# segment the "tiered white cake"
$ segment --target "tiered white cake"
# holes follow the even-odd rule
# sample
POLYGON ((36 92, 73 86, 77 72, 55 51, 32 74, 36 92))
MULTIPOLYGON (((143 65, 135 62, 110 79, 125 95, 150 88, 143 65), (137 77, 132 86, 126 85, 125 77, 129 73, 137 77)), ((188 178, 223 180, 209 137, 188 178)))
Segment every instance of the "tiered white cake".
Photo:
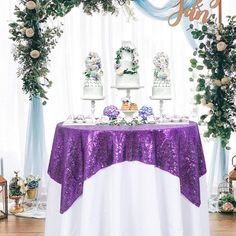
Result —
POLYGON ((138 71, 139 66, 138 63, 138 55, 136 50, 132 45, 130 41, 124 41, 122 42, 122 46, 116 53, 115 63, 116 75, 116 81, 115 83, 116 87, 121 88, 135 88, 140 86, 138 71))
POLYGON ((103 87, 101 81, 101 77, 103 74, 103 72, 101 68, 101 60, 97 53, 93 52, 90 52, 85 62, 86 66, 86 70, 84 73, 85 77, 83 91, 83 98, 99 98, 103 97, 103 87))
POLYGON ((154 73, 154 78, 152 90, 152 97, 156 99, 171 99, 171 82, 169 76, 169 60, 168 55, 163 52, 158 52, 154 58, 153 62, 155 66, 154 73))

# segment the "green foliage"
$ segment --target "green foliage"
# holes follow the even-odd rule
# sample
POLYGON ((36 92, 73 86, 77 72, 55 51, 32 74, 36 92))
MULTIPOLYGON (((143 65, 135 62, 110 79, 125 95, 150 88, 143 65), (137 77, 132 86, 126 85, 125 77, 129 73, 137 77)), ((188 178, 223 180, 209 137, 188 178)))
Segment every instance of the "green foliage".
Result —
MULTIPOLYGON (((52 86, 52 81, 47 77, 49 72, 48 65, 50 52, 57 45, 57 40, 62 34, 60 27, 48 26, 49 21, 58 17, 62 17, 71 11, 72 8, 82 5, 85 13, 90 14, 94 12, 107 12, 114 13, 116 9, 114 4, 115 0, 42 0, 19 0, 19 6, 15 6, 15 11, 16 21, 9 24, 10 28, 11 39, 13 40, 15 46, 14 53, 14 59, 18 61, 20 65, 17 75, 23 82, 23 91, 28 94, 30 99, 34 96, 43 98, 43 104, 46 104, 47 96, 46 97, 47 89, 52 86), (36 8, 28 7, 29 2, 37 5, 36 8)), ((124 0, 123 2, 129 2, 129 0, 124 0)))
POLYGON ((189 72, 198 71, 197 86, 197 94, 195 97, 196 104, 202 104, 207 106, 210 110, 208 114, 203 114, 200 119, 207 124, 207 130, 204 135, 206 137, 217 137, 221 138, 222 145, 227 148, 228 142, 232 132, 236 131, 236 123, 235 119, 236 115, 236 107, 235 103, 236 91, 236 16, 228 17, 228 25, 218 25, 214 14, 201 29, 196 29, 193 25, 189 25, 191 30, 193 38, 199 40, 199 45, 193 53, 194 58, 190 60, 190 65, 189 72))
POLYGON ((220 212, 226 213, 223 208, 223 205, 228 202, 232 204, 235 209, 236 207, 236 200, 235 202, 234 198, 232 194, 228 194, 223 196, 219 199, 218 204, 218 205, 220 212))
POLYGON ((116 59, 115 57, 116 65, 119 69, 121 67, 120 60, 122 59, 122 55, 123 51, 125 51, 131 54, 132 56, 132 68, 128 68, 124 70, 123 74, 137 74, 138 72, 139 65, 138 64, 137 54, 136 49, 135 49, 128 47, 121 47, 116 53, 116 59))

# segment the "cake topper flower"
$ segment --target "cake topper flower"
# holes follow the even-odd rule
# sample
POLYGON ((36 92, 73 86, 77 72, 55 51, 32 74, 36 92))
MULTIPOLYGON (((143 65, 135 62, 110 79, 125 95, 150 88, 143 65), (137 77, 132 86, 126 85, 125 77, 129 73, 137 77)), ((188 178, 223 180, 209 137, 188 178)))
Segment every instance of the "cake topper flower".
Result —
POLYGON ((118 108, 116 106, 112 105, 105 107, 103 113, 103 115, 107 116, 111 119, 117 118, 120 113, 118 108))
POLYGON ((115 66, 116 73, 118 76, 122 76, 124 74, 132 74, 130 75, 136 74, 138 73, 138 69, 139 67, 138 62, 139 64, 138 58, 138 54, 136 49, 134 48, 133 47, 130 41, 123 41, 122 43, 122 47, 118 50, 117 50, 116 54, 115 63, 114 68, 115 66), (132 67, 130 68, 123 68, 122 62, 121 62, 123 59, 123 53, 125 52, 131 55, 131 61, 132 67))
POLYGON ((142 106, 139 111, 139 115, 143 120, 147 120, 148 115, 149 116, 153 116, 153 109, 150 107, 146 106, 142 106))
POLYGON ((91 78, 96 80, 100 80, 100 79, 103 74, 103 72, 101 68, 101 60, 99 56, 96 52, 90 52, 88 56, 85 61, 86 69, 86 71, 84 73, 87 78, 91 78))
POLYGON ((153 60, 153 62, 155 66, 156 67, 161 69, 168 68, 169 62, 169 58, 167 54, 163 52, 158 52, 155 56, 153 60))

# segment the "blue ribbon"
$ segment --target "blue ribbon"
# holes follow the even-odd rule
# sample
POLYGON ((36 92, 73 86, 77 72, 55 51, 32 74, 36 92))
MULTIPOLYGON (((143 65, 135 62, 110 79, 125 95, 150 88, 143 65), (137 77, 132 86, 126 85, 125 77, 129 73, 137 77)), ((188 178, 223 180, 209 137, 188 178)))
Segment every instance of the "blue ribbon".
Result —
MULTIPOLYGON (((170 16, 179 11, 180 1, 178 0, 168 0, 166 4, 162 7, 160 8, 156 7, 147 0, 135 0, 136 5, 147 14, 150 16, 160 20, 168 20, 170 16)), ((196 0, 185 0, 184 3, 184 9, 189 8, 190 8, 194 5, 195 1, 196 0)))
MULTIPOLYGON (((178 12, 180 7, 180 1, 178 0, 168 0, 164 6, 160 8, 156 7, 147 0, 135 0, 136 5, 146 14, 156 19, 165 21, 169 19, 170 16, 175 17, 175 15, 174 14, 178 12)), ((193 48, 197 48, 197 44, 196 41, 192 38, 191 31, 187 31, 188 27, 189 29, 190 22, 188 18, 184 17, 182 21, 182 26, 186 37, 188 41, 193 48)), ((184 9, 190 8, 195 4, 195 0, 185 0, 184 3, 184 9)))
POLYGON ((30 106, 28 125, 26 141, 25 159, 24 170, 24 175, 27 176, 32 174, 33 175, 38 176, 42 178, 45 175, 46 171, 46 159, 47 159, 45 139, 44 128, 44 124, 43 109, 41 99, 37 97, 33 97, 30 106))

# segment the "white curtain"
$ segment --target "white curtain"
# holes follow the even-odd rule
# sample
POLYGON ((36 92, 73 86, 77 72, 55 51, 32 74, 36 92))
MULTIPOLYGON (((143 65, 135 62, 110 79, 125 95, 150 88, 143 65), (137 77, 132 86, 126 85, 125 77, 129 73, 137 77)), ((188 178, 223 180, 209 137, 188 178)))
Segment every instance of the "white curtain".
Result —
MULTIPOLYGON (((71 114, 90 114, 90 102, 81 100, 83 80, 83 72, 85 68, 84 61, 90 51, 98 52, 102 60, 102 66, 104 71, 103 82, 106 101, 98 101, 96 105, 96 115, 100 115, 104 106, 111 104, 121 107, 121 98, 126 94, 111 88, 115 78, 114 63, 115 52, 121 45, 121 40, 131 40, 139 51, 140 67, 139 71, 141 82, 146 88, 131 93, 133 101, 138 103, 139 107, 143 105, 149 105, 154 108, 154 112, 158 115, 158 102, 150 100, 153 72, 153 65, 152 60, 156 52, 165 51, 170 56, 170 65, 173 94, 173 100, 164 104, 165 114, 187 115, 194 118, 197 111, 193 105, 193 85, 188 81, 191 75, 188 71, 189 60, 192 56, 192 50, 185 38, 181 26, 170 28, 166 22, 156 21, 143 14, 135 8, 135 13, 137 20, 128 22, 122 12, 118 17, 107 15, 94 14, 93 17, 83 14, 81 9, 73 9, 67 16, 62 19, 64 32, 51 56, 50 71, 49 77, 53 81, 53 85, 48 94, 49 100, 44 109, 46 140, 48 151, 50 153, 55 126, 59 122, 64 120, 71 114)), ((0 98, 1 115, 0 120, 0 154, 4 159, 4 166, 5 174, 8 179, 13 175, 13 170, 23 170, 26 129, 28 114, 28 97, 22 94, 21 88, 22 84, 16 76, 17 65, 13 60, 11 53, 12 49, 12 42, 9 38, 8 23, 14 19, 13 10, 18 1, 14 0, 1 2, 0 17, 0 50, 1 54, 0 69, 1 73, 0 98)), ((236 2, 223 1, 224 15, 235 14, 236 2)), ((212 150, 212 142, 204 142, 207 164, 209 164, 212 150)))

